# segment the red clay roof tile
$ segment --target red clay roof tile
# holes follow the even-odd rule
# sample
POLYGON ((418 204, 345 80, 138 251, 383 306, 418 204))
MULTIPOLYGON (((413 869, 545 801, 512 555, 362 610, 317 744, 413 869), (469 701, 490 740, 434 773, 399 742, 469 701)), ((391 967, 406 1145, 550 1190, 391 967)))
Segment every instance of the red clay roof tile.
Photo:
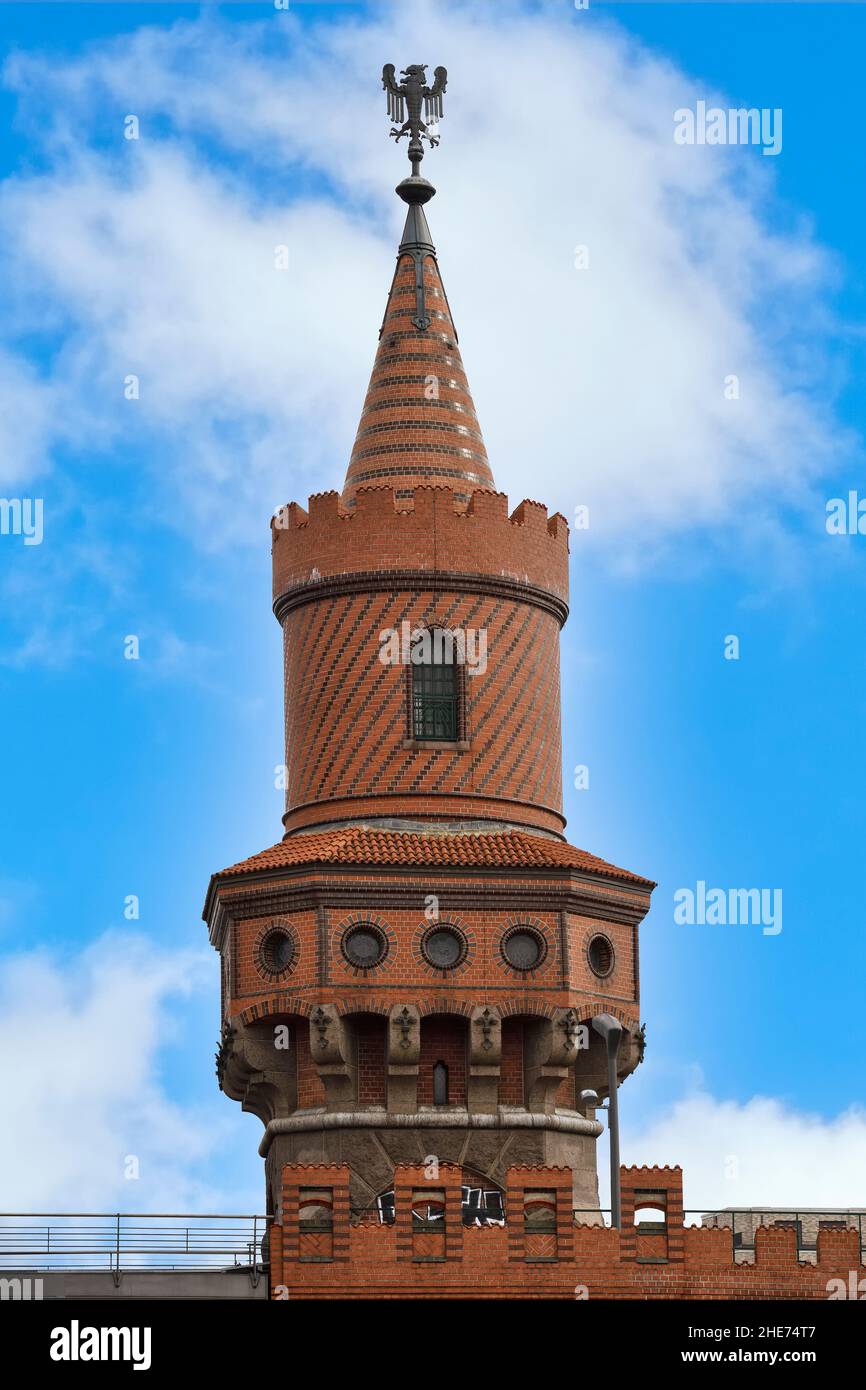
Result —
POLYGON ((409 833, 349 827, 325 832, 298 833, 255 855, 223 870, 217 877, 222 878, 310 864, 344 864, 378 866, 416 865, 437 867, 570 868, 651 888, 656 885, 651 881, 568 844, 519 831, 492 833, 409 833))

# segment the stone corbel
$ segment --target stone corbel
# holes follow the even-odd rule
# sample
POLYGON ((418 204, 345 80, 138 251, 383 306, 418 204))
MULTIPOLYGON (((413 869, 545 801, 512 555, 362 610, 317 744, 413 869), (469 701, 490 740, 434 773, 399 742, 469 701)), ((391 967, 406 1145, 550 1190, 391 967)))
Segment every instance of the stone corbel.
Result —
POLYGON ((240 1101, 244 1110, 256 1114, 266 1125, 273 1118, 289 1115, 295 1109, 297 1101, 296 1059, 293 1050, 277 1047, 275 1040, 275 1029, 280 1026, 278 1020, 267 1027, 260 1024, 254 1031, 236 1018, 224 1026, 217 1057, 217 1073, 221 1089, 233 1099, 240 1101))
POLYGON ((625 1025, 618 1057, 618 1075, 623 1078, 632 1072, 643 1062, 646 1046, 646 1024, 632 1027, 625 1025))
POLYGON ((420 1014, 418 1008, 411 1004, 395 1004, 390 1010, 388 1024, 388 1080, 387 1101, 389 1110, 401 1113, 414 1113, 417 1109, 417 1092, 420 1056, 420 1014))
POLYGON ((501 1070, 502 1042, 501 1015, 497 1009, 488 1005, 474 1006, 470 1017, 469 1034, 469 1063, 468 1104, 470 1111, 494 1113, 498 1103, 498 1093, 501 1070))
POLYGON ((551 1050, 548 1060, 549 1064, 557 1066, 574 1067, 580 1052, 589 1049, 589 1023, 581 1023, 574 1008, 557 1009, 553 1021, 551 1050))
POLYGON ((327 1109, 343 1108, 354 1100, 354 1087, 351 1066, 350 1050, 345 1026, 334 1005, 316 1005, 309 1018, 309 1036, 310 1054, 325 1090, 327 1109))
MULTIPOLYGON (((606 1099, 609 1093, 606 1049, 603 1039, 591 1026, 591 1018, 580 1027, 588 1029, 588 1040, 582 1040, 578 1054, 575 1076, 575 1091, 579 1094, 583 1089, 595 1091, 601 1099, 606 1099)), ((638 1024, 624 1021, 622 1036, 617 1056, 617 1074, 620 1083, 634 1070, 641 1060, 644 1047, 643 1033, 638 1024)))

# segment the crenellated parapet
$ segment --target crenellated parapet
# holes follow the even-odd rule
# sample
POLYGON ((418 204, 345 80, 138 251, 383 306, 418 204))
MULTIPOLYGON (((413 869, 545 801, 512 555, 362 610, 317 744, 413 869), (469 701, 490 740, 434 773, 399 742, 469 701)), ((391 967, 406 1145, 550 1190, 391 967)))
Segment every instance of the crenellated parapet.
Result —
POLYGON ((866 1275, 857 1214, 820 1225, 806 1260, 794 1221, 774 1225, 771 1215, 751 1232, 748 1247, 735 1244, 730 1229, 687 1223, 682 1207, 682 1171, 677 1168, 621 1168, 624 1205, 619 1229, 607 1226, 598 1214, 573 1209, 570 1169, 558 1163, 515 1163, 501 1172, 501 1203, 492 1217, 477 1217, 463 1199, 474 1179, 460 1163, 439 1162, 431 1152, 425 1160, 395 1165, 390 1206, 354 1213, 347 1198, 351 1173, 347 1164, 286 1164, 282 1171, 282 1209, 270 1230, 270 1293, 273 1300, 370 1298, 521 1299, 540 1297, 573 1301, 702 1299, 791 1300, 862 1299, 866 1275), (636 1220, 635 1206, 665 1198, 658 1222, 636 1220))
POLYGON ((310 496, 307 511, 295 502, 279 509, 272 520, 273 595, 278 616, 302 596, 304 602, 327 590, 327 581, 352 576, 384 576, 398 588, 402 577, 423 578, 434 586, 467 589, 466 581, 520 587, 526 601, 545 596, 565 621, 568 596, 568 525, 561 513, 549 517, 545 505, 525 499, 510 514, 507 495, 478 489, 463 509, 450 488, 440 485, 415 487, 409 497, 397 496, 392 486, 359 489, 355 507, 345 508, 336 490, 310 496))

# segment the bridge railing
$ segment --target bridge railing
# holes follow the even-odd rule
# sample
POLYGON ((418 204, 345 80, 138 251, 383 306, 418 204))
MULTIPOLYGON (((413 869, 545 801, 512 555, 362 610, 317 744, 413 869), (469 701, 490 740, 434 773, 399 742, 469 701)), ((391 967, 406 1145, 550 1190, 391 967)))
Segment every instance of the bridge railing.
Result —
POLYGON ((256 1269, 264 1266, 262 1243, 268 1224, 264 1215, 125 1213, 0 1213, 0 1270, 69 1270, 108 1271, 116 1274, 138 1270, 209 1270, 231 1268, 256 1269))

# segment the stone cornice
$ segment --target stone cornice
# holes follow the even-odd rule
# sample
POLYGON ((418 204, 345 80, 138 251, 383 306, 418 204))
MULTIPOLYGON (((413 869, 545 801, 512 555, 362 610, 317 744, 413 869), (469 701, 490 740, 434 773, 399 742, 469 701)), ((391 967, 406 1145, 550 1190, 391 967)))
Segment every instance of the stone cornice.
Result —
POLYGON ((525 1129, 554 1131, 598 1138, 603 1132, 603 1125, 578 1114, 522 1112, 476 1113, 460 1110, 422 1111, 408 1114, 382 1111, 314 1112, 276 1118, 268 1123, 259 1147, 260 1155, 265 1158, 276 1135, 317 1132, 338 1129, 365 1129, 374 1130, 397 1129, 457 1129, 463 1131, 477 1129, 506 1131, 525 1129))

